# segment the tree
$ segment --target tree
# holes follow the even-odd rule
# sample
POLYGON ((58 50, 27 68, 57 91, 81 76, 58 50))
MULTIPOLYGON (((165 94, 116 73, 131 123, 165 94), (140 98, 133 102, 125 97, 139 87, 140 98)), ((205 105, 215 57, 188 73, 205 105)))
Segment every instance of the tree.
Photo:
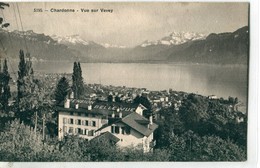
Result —
POLYGON ((119 96, 116 96, 115 98, 115 102, 122 102, 119 96))
POLYGON ((113 144, 108 141, 109 140, 103 139, 105 140, 92 140, 82 149, 84 149, 83 154, 84 152, 84 156, 88 156, 91 161, 118 161, 123 160, 123 156, 119 149, 113 144))
POLYGON ((0 2, 0 9, 4 9, 4 5, 5 6, 9 7, 9 4, 8 3, 0 2))
MULTIPOLYGON (((1 97, 1 96, 3 88, 3 81, 2 83, 3 79, 3 75, 4 77, 2 70, 2 63, 0 58, 0 99, 1 97)), ((0 108, 3 106, 0 102, 0 108)))
POLYGON ((83 80, 81 67, 80 62, 74 62, 73 70, 72 79, 73 85, 72 83, 72 88, 75 94, 75 98, 81 98, 84 94, 84 82, 83 80))
POLYGON ((191 95, 188 95, 187 99, 184 100, 181 107, 180 108, 180 116, 182 121, 184 122, 187 129, 191 129, 192 130, 197 129, 198 125, 199 127, 202 121, 203 122, 209 118, 209 116, 207 112, 208 106, 208 101, 204 97, 193 94, 189 94, 191 95))
POLYGON ((193 131, 188 131, 187 133, 180 135, 176 135, 171 137, 170 140, 170 145, 168 149, 169 149, 171 154, 171 158, 169 158, 173 161, 245 161, 246 159, 246 150, 243 149, 229 140, 224 140, 219 137, 213 135, 211 136, 204 136, 200 137, 199 135, 192 132, 193 131))
POLYGON ((68 81, 65 77, 62 77, 58 82, 55 92, 55 99, 57 104, 62 103, 60 102, 64 101, 70 90, 69 82, 68 81))
POLYGON ((108 102, 112 102, 113 100, 113 96, 111 95, 110 94, 107 98, 108 102))
POLYGON ((26 100, 26 96, 30 95, 33 90, 35 90, 35 86, 33 82, 33 77, 32 64, 30 60, 26 61, 25 58, 23 50, 20 50, 19 56, 20 58, 20 60, 18 68, 18 73, 17 88, 18 92, 17 97, 17 101, 18 111, 24 111, 29 108, 31 108, 26 105, 28 104, 23 104, 22 106, 22 100, 24 100, 23 103, 25 103, 29 101, 30 100, 26 100))
POLYGON ((139 96, 139 95, 135 97, 133 101, 134 104, 141 104, 147 108, 149 110, 151 110, 151 104, 147 97, 143 96, 139 96))
POLYGON ((11 79, 8 71, 7 60, 5 59, 3 68, 3 72, 2 73, 0 69, 0 79, 1 77, 0 82, 1 82, 0 86, 1 84, 0 90, 1 88, 0 93, 0 102, 2 105, 4 110, 7 111, 8 107, 8 101, 11 96, 9 82, 10 78, 11 79))
POLYGON ((180 118, 178 112, 173 109, 168 108, 164 109, 160 109, 159 113, 163 118, 159 123, 158 121, 159 127, 155 132, 154 137, 156 138, 157 144, 156 142, 156 147, 161 148, 165 148, 169 147, 170 141, 170 139, 172 135, 181 134, 184 132, 184 127, 183 122, 180 121, 180 118))
POLYGON ((1 132, 0 141, 0 150, 1 155, 0 157, 2 161, 34 161, 35 157, 36 157, 37 153, 41 151, 43 145, 41 141, 42 139, 40 135, 36 134, 34 134, 34 132, 32 128, 22 123, 21 124, 19 120, 15 120, 9 124, 7 124, 4 132, 1 132))
POLYGON ((170 160, 173 161, 184 161, 188 160, 187 156, 186 147, 186 141, 184 137, 183 136, 175 135, 173 137, 173 135, 169 137, 169 145, 167 149, 169 149, 169 150, 171 154, 170 160))
POLYGON ((234 105, 238 103, 238 98, 236 96, 236 98, 229 96, 228 98, 228 102, 233 105, 234 105))
POLYGON ((25 60, 25 58, 23 50, 20 50, 19 56, 20 58, 20 60, 18 68, 19 68, 18 73, 17 90, 18 88, 17 103, 19 107, 20 99, 23 98, 29 92, 30 88, 27 88, 31 86, 26 85, 26 81, 32 80, 33 74, 32 64, 30 60, 28 61, 25 60))
MULTIPOLYGON (((7 23, 4 23, 4 21, 2 17, 0 17, 0 24, 1 28, 5 28, 9 26, 11 24, 7 23)), ((0 9, 2 9, 2 11, 5 7, 9 7, 9 4, 8 3, 0 2, 0 9)))
MULTIPOLYGON (((1 59, 0 62, 0 107, 1 107, 6 111, 7 111, 8 105, 8 100, 11 96, 10 92, 10 88, 9 84, 10 76, 8 72, 7 60, 5 58, 4 64, 3 71, 2 73, 1 63, 1 59)), ((6 28, 10 25, 9 23, 5 23, 3 18, 1 16, 0 19, 0 29, 5 28, 6 28)), ((4 7, 9 7, 9 5, 8 3, 0 2, 0 9, 2 10, 6 8, 4 7)), ((1 41, 0 41, 2 45, 3 49, 4 50, 5 50, 3 45, 1 41)))
MULTIPOLYGON (((37 124, 39 123, 38 119, 42 118, 44 114, 47 115, 51 110, 50 111, 51 104, 49 96, 50 95, 46 92, 42 83, 40 80, 34 78, 31 59, 25 60, 24 54, 22 50, 20 50, 20 58, 18 76, 17 86, 18 90, 17 101, 17 115, 21 120, 27 124, 34 125, 36 129, 37 128, 38 128, 37 124)), ((26 56, 29 57, 29 55, 26 56)))
MULTIPOLYGON (((71 157, 74 153, 71 151, 67 150, 67 148, 59 150, 59 144, 56 139, 51 139, 43 144, 43 138, 40 133, 36 132, 32 127, 25 125, 22 121, 22 124, 19 120, 15 120, 10 123, 6 124, 4 130, 0 134, 0 155, 1 161, 58 161, 70 161, 71 157)), ((68 146, 73 149, 77 150, 80 148, 75 148, 75 146, 72 146, 72 143, 67 143, 67 147, 68 146)), ((81 158, 74 158, 73 157, 74 161, 77 161, 81 158)))

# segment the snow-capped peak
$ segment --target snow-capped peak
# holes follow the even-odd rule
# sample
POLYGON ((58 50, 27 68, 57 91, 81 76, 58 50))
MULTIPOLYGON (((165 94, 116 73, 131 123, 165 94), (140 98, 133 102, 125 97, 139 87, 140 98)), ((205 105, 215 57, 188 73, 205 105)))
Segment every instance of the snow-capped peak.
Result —
POLYGON ((53 39, 59 43, 67 45, 65 44, 72 44, 74 45, 79 44, 86 45, 97 44, 102 46, 106 48, 126 48, 125 46, 115 45, 116 44, 101 43, 99 44, 91 41, 87 41, 83 39, 78 35, 76 35, 78 34, 74 35, 62 37, 55 35, 50 36, 53 38, 51 39, 53 39))
POLYGON ((30 30, 24 31, 15 30, 13 31, 9 31, 12 32, 18 35, 25 36, 38 35, 34 32, 32 31, 34 30, 30 30))
POLYGON ((99 44, 106 48, 126 48, 126 46, 122 46, 118 45, 105 43, 103 43, 99 44))
POLYGON ((144 47, 152 45, 159 45, 157 44, 166 45, 177 45, 185 43, 185 42, 197 40, 204 39, 206 38, 206 36, 205 34, 190 32, 173 32, 168 36, 162 38, 162 39, 155 41, 146 41, 140 45, 142 46, 140 47, 144 47))
POLYGON ((81 39, 79 35, 74 35, 62 37, 55 35, 50 36, 59 43, 71 43, 75 45, 76 44, 90 45, 89 44, 89 42, 85 40, 81 39))

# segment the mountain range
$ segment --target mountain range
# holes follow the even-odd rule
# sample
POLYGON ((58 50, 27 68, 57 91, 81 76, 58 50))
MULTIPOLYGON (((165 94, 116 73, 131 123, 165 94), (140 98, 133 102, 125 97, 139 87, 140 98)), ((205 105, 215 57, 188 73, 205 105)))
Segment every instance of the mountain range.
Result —
POLYGON ((82 39, 79 35, 76 35, 61 37, 54 35, 50 36, 36 33, 31 30, 23 32, 21 31, 13 31, 9 32, 0 28, 0 35, 2 46, 0 46, 0 52, 6 53, 10 58, 19 59, 18 54, 20 49, 28 50, 33 60, 68 61, 95 62, 118 62, 131 63, 135 62, 148 63, 164 63, 168 62, 183 63, 202 63, 225 64, 247 64, 249 55, 249 30, 247 26, 245 26, 233 32, 220 33, 218 34, 212 33, 208 35, 191 32, 174 32, 167 36, 155 41, 145 41, 141 44, 131 48, 105 43, 98 43, 82 39))

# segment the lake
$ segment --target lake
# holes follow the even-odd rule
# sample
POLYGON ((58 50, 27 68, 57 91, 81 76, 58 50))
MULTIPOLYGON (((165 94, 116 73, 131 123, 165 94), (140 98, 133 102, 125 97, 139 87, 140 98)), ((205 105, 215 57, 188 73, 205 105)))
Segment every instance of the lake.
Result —
MULTIPOLYGON (((206 65, 170 64, 153 64, 131 63, 82 63, 81 65, 84 81, 92 84, 96 83, 106 85, 124 86, 131 87, 146 88, 149 90, 167 90, 170 88, 177 91, 184 91, 190 93, 195 93, 207 96, 210 95, 215 95, 219 97, 228 98, 228 96, 237 97, 241 101, 245 103, 247 102, 247 66, 241 65, 232 66, 230 65, 206 65)), ((51 73, 72 73, 73 67, 73 63, 63 62, 34 62, 33 65, 35 71, 51 73)))

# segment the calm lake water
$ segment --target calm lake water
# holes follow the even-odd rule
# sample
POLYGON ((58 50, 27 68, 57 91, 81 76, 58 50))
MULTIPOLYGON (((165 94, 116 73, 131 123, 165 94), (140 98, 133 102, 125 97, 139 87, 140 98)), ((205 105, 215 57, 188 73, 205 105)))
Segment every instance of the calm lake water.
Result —
MULTIPOLYGON (((219 97, 228 98, 228 96, 236 97, 245 104, 247 100, 247 66, 232 66, 210 65, 187 65, 165 64, 144 64, 132 63, 128 64, 122 63, 82 63, 81 66, 83 74, 83 77, 86 83, 96 83, 105 85, 109 85, 133 87, 146 88, 150 90, 167 90, 170 88, 177 91, 183 91, 191 93, 196 93, 207 96, 208 95, 216 95, 219 97)), ((73 67, 73 63, 45 62, 38 63, 34 62, 33 65, 35 71, 54 73, 72 73, 73 67)))

